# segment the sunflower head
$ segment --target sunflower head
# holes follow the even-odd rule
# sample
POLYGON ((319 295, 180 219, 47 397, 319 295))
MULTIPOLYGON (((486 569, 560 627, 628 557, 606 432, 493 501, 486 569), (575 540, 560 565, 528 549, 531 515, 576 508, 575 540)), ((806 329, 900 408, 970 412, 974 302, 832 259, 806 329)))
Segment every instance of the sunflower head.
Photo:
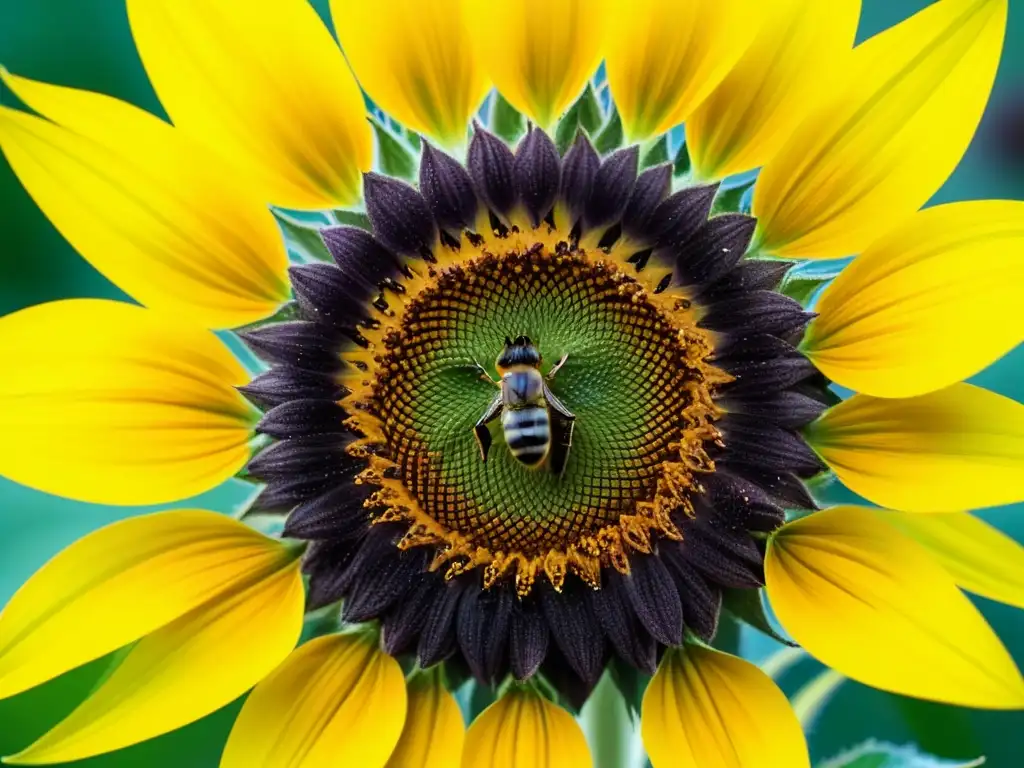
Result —
POLYGON ((919 209, 956 165, 977 125, 997 65, 1008 0, 945 0, 855 47, 859 0, 558 0, 332 0, 333 36, 306 0, 126 0, 133 37, 170 123, 109 97, 0 74, 37 116, 0 106, 0 147, 15 173, 65 239, 138 302, 63 300, 0 318, 0 403, 1 473, 29 486, 87 502, 149 506, 196 496, 234 477, 260 486, 234 518, 201 510, 166 511, 119 522, 72 544, 29 580, 0 615, 0 697, 18 693, 108 654, 112 665, 80 708, 7 763, 60 763, 115 750, 190 723, 249 692, 223 752, 222 768, 336 765, 584 768, 593 761, 573 714, 642 706, 641 733, 653 766, 809 766, 798 715, 765 672, 727 652, 720 618, 737 618, 833 667, 810 686, 820 693, 849 677, 891 692, 975 707, 1021 708, 1024 678, 961 588, 1021 606, 1020 547, 963 510, 1024 499, 1024 408, 962 382, 1020 342, 1021 203, 984 201, 919 209), (835 480, 884 509, 820 505, 835 480), (237 359, 223 338, 233 330, 261 360, 237 359), (791 641, 766 617, 765 596, 791 641))
POLYGON ((335 262, 291 268, 301 320, 263 326, 243 336, 274 367, 242 391, 269 409, 257 429, 278 441, 251 461, 248 471, 268 483, 255 507, 264 510, 290 509, 284 534, 314 541, 306 562, 316 605, 342 599, 347 622, 381 621, 388 651, 413 654, 423 667, 454 656, 484 682, 530 678, 561 654, 586 691, 605 665, 601 629, 612 626, 616 654, 645 672, 653 672, 661 647, 681 644, 685 630, 710 641, 716 628, 723 589, 762 586, 764 538, 784 521, 779 495, 824 467, 793 432, 825 410, 824 383, 790 346, 810 318, 797 302, 772 291, 785 266, 742 263, 757 221, 741 212, 710 214, 718 185, 688 185, 671 193, 672 166, 659 163, 640 172, 637 146, 599 155, 582 133, 562 157, 546 133, 534 127, 513 148, 479 126, 469 146, 467 167, 424 142, 418 187, 370 173, 363 187, 372 233, 342 225, 320 233, 335 262), (296 388, 297 365, 317 360, 322 389, 296 388), (755 452, 775 454, 772 478, 757 470, 755 452))

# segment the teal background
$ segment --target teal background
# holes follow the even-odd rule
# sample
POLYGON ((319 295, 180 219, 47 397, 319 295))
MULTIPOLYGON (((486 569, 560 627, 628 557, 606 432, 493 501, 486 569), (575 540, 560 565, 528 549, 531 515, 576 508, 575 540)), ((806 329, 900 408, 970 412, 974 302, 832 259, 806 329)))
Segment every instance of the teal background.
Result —
MULTIPOLYGON (((0 0, 0 63, 15 73, 38 79, 108 93, 163 115, 133 46, 121 0, 0 0)), ((992 768, 1024 766, 1024 714, 977 712, 911 701, 850 683, 841 688, 810 735, 813 757, 818 760, 874 736, 901 743, 916 742, 932 754, 968 758, 987 753, 992 768)), ((45 301, 69 297, 127 298, 72 250, 25 194, 4 160, 0 162, 0 315, 45 301)), ((976 139, 957 171, 936 197, 935 202, 979 198, 1024 198, 1024 2, 1011 0, 1010 26, 996 88, 976 139)), ((138 511, 68 501, 24 488, 0 478, 0 605, 50 556, 88 531, 138 511)), ((24 747, 71 710, 97 680, 102 668, 102 660, 22 695, 0 702, 0 754, 9 754, 24 747)), ((237 708, 237 703, 181 731, 113 754, 79 763, 90 768, 121 766, 214 767, 237 708)), ((1019 349, 976 378, 975 382, 1024 402, 1024 350, 1019 349)), ((864 0, 861 38, 893 24, 928 4, 925 0, 864 0)), ((979 604, 1020 665, 1024 667, 1024 613, 979 599, 979 604)), ((250 488, 234 482, 198 498, 171 506, 227 510, 246 499, 250 488)), ((984 517, 1024 541, 1024 507, 987 511, 984 517)), ((741 648, 755 659, 774 649, 768 642, 744 635, 741 648)), ((790 691, 815 670, 806 664, 782 677, 782 684, 790 691)), ((327 19, 327 0, 313 0, 318 11, 327 19)), ((0 103, 15 103, 9 93, 0 93, 0 103)), ((17 360, 2 360, 0 375, 17 360)), ((68 328, 68 342, 73 344, 75 329, 68 328)), ((985 318, 969 318, 983 328, 985 318)))

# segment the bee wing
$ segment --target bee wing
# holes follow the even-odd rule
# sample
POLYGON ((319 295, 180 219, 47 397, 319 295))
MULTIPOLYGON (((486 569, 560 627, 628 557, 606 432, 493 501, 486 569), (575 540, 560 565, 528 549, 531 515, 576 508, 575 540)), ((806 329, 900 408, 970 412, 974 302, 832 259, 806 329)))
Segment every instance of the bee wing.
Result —
POLYGON ((549 456, 549 465, 551 472, 561 478, 564 474, 571 445, 575 420, 565 418, 556 410, 551 421, 551 442, 549 456))
POLYGON ((575 420, 575 416, 550 390, 545 383, 544 388, 544 395, 550 410, 551 420, 551 444, 549 456, 549 465, 552 472, 561 478, 564 473, 572 441, 575 420))
POLYGON ((551 391, 545 382, 544 387, 544 397, 551 409, 555 411, 561 418, 571 422, 575 420, 575 416, 551 391))
POLYGON ((492 400, 487 410, 475 425, 473 431, 481 453, 482 461, 486 462, 488 454, 492 441, 492 437, 488 428, 487 424, 495 419, 501 413, 503 405, 501 392, 492 400))

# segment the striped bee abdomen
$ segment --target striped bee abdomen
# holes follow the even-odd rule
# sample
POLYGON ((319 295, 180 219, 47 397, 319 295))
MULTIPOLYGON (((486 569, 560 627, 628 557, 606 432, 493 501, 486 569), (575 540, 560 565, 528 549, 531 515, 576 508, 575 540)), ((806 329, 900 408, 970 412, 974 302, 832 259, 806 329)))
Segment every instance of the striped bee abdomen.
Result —
POLYGON ((505 438, 509 449, 516 459, 529 466, 537 466, 546 456, 550 447, 551 435, 549 415, 546 407, 538 404, 516 409, 505 409, 502 414, 502 424, 505 438))

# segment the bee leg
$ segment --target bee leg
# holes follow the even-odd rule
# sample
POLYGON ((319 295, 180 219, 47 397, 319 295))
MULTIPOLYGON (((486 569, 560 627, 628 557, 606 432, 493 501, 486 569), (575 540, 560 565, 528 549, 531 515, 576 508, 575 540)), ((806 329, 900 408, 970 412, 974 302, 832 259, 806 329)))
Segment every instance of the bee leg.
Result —
POLYGON ((496 386, 500 386, 500 382, 497 382, 492 379, 490 375, 484 367, 484 366, 477 362, 473 364, 480 374, 479 378, 482 380, 492 384, 496 386))
POLYGON ((568 354, 564 354, 560 359, 552 368, 548 373, 545 378, 549 380, 553 379, 554 377, 566 362, 568 358, 568 354))
POLYGON ((479 447, 482 461, 486 462, 489 450, 492 442, 492 438, 489 430, 487 424, 495 419, 501 413, 503 405, 501 394, 500 392, 491 403, 486 411, 473 428, 475 438, 479 447))

